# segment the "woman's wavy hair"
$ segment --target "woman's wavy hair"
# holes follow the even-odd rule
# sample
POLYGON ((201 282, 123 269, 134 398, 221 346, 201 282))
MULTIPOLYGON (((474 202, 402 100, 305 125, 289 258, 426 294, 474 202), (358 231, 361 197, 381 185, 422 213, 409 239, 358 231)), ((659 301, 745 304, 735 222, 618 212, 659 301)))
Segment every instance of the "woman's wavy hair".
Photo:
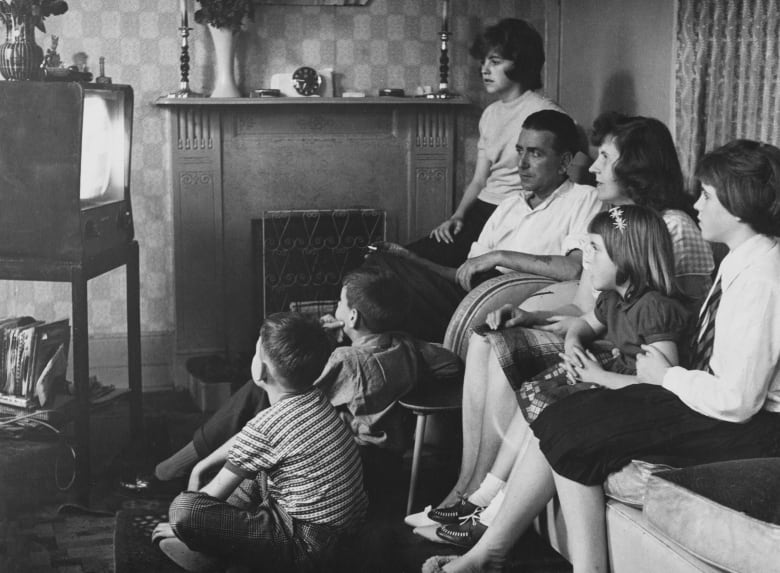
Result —
POLYGON ((619 156, 614 166, 615 178, 626 195, 636 204, 650 207, 659 212, 669 209, 677 209, 687 213, 696 221, 692 197, 686 193, 683 175, 674 142, 670 132, 664 123, 654 118, 639 116, 629 117, 616 112, 608 112, 595 119, 590 135, 591 143, 597 147, 610 138, 618 150, 619 156))
POLYGON ((696 177, 701 183, 713 186, 721 203, 730 213, 739 218, 758 233, 773 236, 780 236, 780 150, 773 145, 751 140, 740 139, 728 143, 706 154, 701 160, 696 170, 696 177))
POLYGON ((616 283, 621 285, 627 282, 629 286, 625 298, 629 300, 647 289, 655 290, 667 296, 679 296, 674 279, 674 265, 672 241, 667 226, 656 210, 639 205, 621 205, 610 210, 601 212, 594 217, 589 224, 588 231, 602 237, 607 253, 617 268, 616 283))
POLYGON ((513 61, 513 67, 508 70, 506 74, 508 78, 521 85, 524 90, 536 90, 542 87, 541 72, 545 62, 544 45, 541 35, 529 24, 523 20, 510 18, 500 20, 497 24, 487 28, 475 40, 470 49, 470 55, 481 62, 494 49, 502 58, 513 61))

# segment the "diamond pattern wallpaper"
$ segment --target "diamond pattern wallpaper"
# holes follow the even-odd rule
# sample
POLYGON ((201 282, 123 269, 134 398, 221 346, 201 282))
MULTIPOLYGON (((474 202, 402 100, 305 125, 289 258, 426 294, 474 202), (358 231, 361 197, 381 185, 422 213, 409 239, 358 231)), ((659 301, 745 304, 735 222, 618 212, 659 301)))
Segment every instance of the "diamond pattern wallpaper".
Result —
MULTIPOLYGON (((152 105, 157 98, 179 88, 179 0, 71 0, 67 14, 46 19, 47 34, 37 32, 36 41, 44 50, 50 47, 52 34, 59 37, 59 51, 65 65, 73 64, 74 54, 86 53, 89 70, 98 75, 98 59, 105 56, 105 73, 116 83, 131 84, 135 91, 135 109, 131 185, 136 234, 141 250, 141 320, 143 333, 173 333, 175 326, 173 291, 173 226, 171 176, 166 145, 167 131, 166 110, 152 105)), ((411 94, 419 86, 438 84, 438 36, 441 5, 438 0, 369 0, 365 6, 312 6, 257 3, 256 18, 240 36, 236 67, 243 91, 270 86, 272 74, 289 73, 303 65, 333 69, 342 90, 357 90, 372 95, 384 87, 402 88, 411 94)), ((468 56, 468 47, 475 34, 484 26, 504 17, 526 18, 544 34, 544 0, 451 0, 450 86, 475 101, 473 113, 459 123, 457 179, 461 182, 471 173, 476 152, 476 123, 482 108, 487 104, 479 81, 477 63, 468 56)), ((0 281, 0 316, 29 314, 45 321, 70 315, 70 289, 62 284, 0 281)), ((89 326, 91 335, 126 333, 125 316, 124 270, 120 269, 89 281, 89 326)), ((213 50, 207 30, 193 21, 194 0, 188 0, 191 26, 191 88, 209 94, 213 84, 213 50)))

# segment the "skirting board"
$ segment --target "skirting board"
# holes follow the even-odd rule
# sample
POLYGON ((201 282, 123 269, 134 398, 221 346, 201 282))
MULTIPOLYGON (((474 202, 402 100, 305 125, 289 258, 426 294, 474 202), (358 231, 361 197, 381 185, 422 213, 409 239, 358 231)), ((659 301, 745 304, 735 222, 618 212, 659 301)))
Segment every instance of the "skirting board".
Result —
MULTIPOLYGON (((141 334, 142 378, 144 392, 166 390, 174 387, 173 370, 174 332, 148 332, 141 334)), ((102 385, 113 385, 117 388, 128 388, 127 351, 127 336, 122 334, 116 335, 94 335, 89 338, 90 375, 95 376, 102 385)), ((68 379, 73 380, 72 365, 72 344, 68 364, 68 379)))

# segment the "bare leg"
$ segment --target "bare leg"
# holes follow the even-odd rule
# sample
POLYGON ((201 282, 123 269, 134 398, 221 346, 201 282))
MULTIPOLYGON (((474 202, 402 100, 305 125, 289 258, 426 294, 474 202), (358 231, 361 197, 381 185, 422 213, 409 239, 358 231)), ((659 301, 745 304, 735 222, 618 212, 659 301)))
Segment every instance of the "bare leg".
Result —
POLYGON ((524 455, 524 451, 529 445, 533 438, 533 434, 520 409, 516 406, 514 416, 511 421, 494 462, 489 471, 498 478, 505 481, 507 480, 518 457, 524 455))
POLYGON ((605 511, 605 501, 602 486, 586 486, 554 473, 554 479, 566 525, 573 568, 573 573, 605 573, 609 572, 607 549, 605 511))
POLYGON ((463 449, 459 474, 456 484, 440 505, 445 506, 457 501, 458 495, 472 492, 478 487, 492 465, 513 415, 517 407, 513 392, 493 352, 490 344, 485 337, 474 334, 470 338, 465 370, 462 413, 463 449))
POLYGON ((464 555, 446 565, 443 570, 452 573, 466 572, 500 571, 512 547, 552 497, 555 491, 552 471, 546 459, 540 451, 536 438, 532 436, 529 440, 528 446, 517 460, 506 485, 504 502, 491 524, 477 544, 464 555))

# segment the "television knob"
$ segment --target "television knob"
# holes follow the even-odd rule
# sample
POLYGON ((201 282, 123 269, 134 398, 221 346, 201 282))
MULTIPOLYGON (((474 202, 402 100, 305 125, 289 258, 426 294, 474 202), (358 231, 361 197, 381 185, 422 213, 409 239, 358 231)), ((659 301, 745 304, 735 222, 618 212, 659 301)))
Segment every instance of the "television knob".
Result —
POLYGON ((129 229, 132 225, 132 217, 130 211, 123 211, 118 214, 117 219, 118 227, 121 229, 129 229))
POLYGON ((87 239, 91 239, 99 237, 99 234, 97 226, 94 221, 90 220, 85 222, 84 227, 84 237, 87 239))

